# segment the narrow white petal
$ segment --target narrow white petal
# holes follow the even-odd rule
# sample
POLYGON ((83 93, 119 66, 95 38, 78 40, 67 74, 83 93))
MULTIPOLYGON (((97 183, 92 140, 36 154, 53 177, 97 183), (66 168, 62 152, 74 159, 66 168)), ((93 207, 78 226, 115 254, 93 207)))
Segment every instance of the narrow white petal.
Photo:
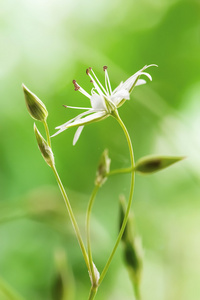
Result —
POLYGON ((64 127, 66 127, 71 123, 76 120, 82 118, 84 116, 92 113, 96 111, 94 109, 90 109, 87 111, 82 113, 75 117, 71 119, 65 123, 61 125, 56 127, 55 129, 60 129, 64 127))
POLYGON ((85 126, 79 126, 75 133, 73 141, 73 145, 75 145, 79 138, 82 131, 84 127, 85 126))
POLYGON ((141 75, 145 75, 146 76, 152 81, 152 78, 150 74, 146 72, 141 72, 140 76, 141 75))
POLYGON ((121 81, 119 85, 115 88, 112 94, 113 94, 120 90, 123 84, 123 81, 121 81))
POLYGON ((66 129, 72 127, 76 126, 80 126, 91 123, 92 122, 94 122, 104 118, 107 116, 107 112, 105 111, 98 111, 100 112, 96 112, 89 115, 83 118, 76 120, 68 125, 66 129))
POLYGON ((93 93, 90 99, 92 108, 95 110, 105 110, 106 108, 104 101, 104 99, 102 98, 103 97, 95 93, 93 93))
POLYGON ((130 99, 130 95, 128 91, 124 89, 122 89, 118 91, 110 97, 112 102, 117 106, 118 106, 118 105, 121 101, 123 99, 129 100, 130 99))
POLYGON ((85 110, 90 110, 90 108, 82 107, 77 107, 65 105, 66 108, 76 109, 85 110))
POLYGON ((157 65, 153 64, 149 65, 146 65, 141 69, 130 77, 124 82, 121 82, 113 92, 113 94, 120 90, 121 89, 125 89, 129 91, 131 90, 134 85, 140 85, 145 83, 144 81, 140 81, 138 84, 138 81, 141 80, 137 78, 142 75, 143 75, 147 76, 151 81, 152 79, 152 78, 150 74, 143 71, 152 66, 156 66, 157 68, 157 65))
POLYGON ((81 126, 87 124, 98 121, 107 117, 108 115, 106 111, 98 111, 100 112, 96 112, 90 113, 92 112, 87 112, 89 115, 83 118, 78 118, 80 115, 76 118, 75 118, 64 124, 58 127, 59 131, 53 135, 52 136, 52 137, 58 134, 71 127, 81 126))
POLYGON ((143 79, 138 79, 138 81, 137 81, 135 86, 137 86, 141 85, 146 84, 146 81, 143 79))

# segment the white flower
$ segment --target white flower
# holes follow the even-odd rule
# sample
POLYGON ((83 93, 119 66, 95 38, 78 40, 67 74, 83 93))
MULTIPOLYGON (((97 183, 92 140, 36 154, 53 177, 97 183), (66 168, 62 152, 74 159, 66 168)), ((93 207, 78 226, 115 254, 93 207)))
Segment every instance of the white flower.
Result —
POLYGON ((70 108, 87 110, 60 126, 56 127, 56 129, 60 129, 52 136, 54 136, 71 127, 79 126, 75 134, 73 141, 73 146, 76 143, 83 129, 84 125, 92 122, 99 121, 104 119, 110 115, 120 107, 125 101, 130 99, 130 94, 134 87, 140 85, 147 83, 144 79, 139 79, 141 75, 146 75, 151 81, 152 79, 149 73, 144 72, 144 70, 151 66, 157 66, 155 65, 149 65, 144 67, 126 80, 125 82, 121 82, 114 90, 112 90, 106 66, 102 67, 105 73, 105 87, 102 85, 91 68, 87 69, 86 73, 90 78, 94 86, 91 91, 91 94, 87 93, 83 88, 82 89, 74 79, 73 82, 76 91, 78 91, 90 99, 91 107, 92 108, 64 106, 70 108))

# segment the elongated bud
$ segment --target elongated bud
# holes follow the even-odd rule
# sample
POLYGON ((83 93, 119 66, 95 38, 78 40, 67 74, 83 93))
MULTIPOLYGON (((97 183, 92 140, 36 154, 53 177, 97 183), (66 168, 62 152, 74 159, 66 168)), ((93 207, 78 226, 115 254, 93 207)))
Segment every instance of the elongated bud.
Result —
POLYGON ((34 125, 34 130, 38 145, 38 146, 43 157, 47 164, 51 167, 53 167, 55 163, 53 153, 51 149, 45 140, 40 133, 35 124, 34 125))
POLYGON ((108 151, 109 150, 105 149, 100 159, 97 171, 96 176, 95 184, 100 186, 105 182, 107 178, 107 174, 109 173, 110 169, 110 167, 111 159, 109 158, 108 151))
MULTIPOLYGON (((125 216, 126 210, 126 201, 124 195, 120 195, 120 199, 118 200, 120 200, 119 205, 120 203, 120 208, 119 225, 119 230, 121 229, 123 221, 125 216)), ((133 236, 132 232, 132 228, 130 220, 130 216, 129 216, 124 232, 122 236, 122 241, 124 241, 124 242, 129 239, 133 236)))
POLYGON ((125 262, 129 271, 131 280, 133 281, 134 285, 136 285, 139 289, 139 287, 141 280, 142 269, 143 265, 142 260, 143 256, 143 252, 141 240, 139 236, 135 236, 132 241, 127 240, 124 244, 124 256, 125 262))
POLYGON ((44 121, 47 119, 48 113, 48 112, 43 102, 33 93, 23 84, 22 85, 22 86, 24 93, 26 104, 28 110, 32 118, 39 121, 44 121))
POLYGON ((152 157, 148 156, 146 157, 144 157, 138 160, 135 167, 135 171, 138 172, 145 174, 147 174, 159 171, 170 166, 179 161, 183 160, 186 157, 174 157, 156 156, 152 157))
POLYGON ((99 282, 100 275, 97 268, 93 262, 92 265, 93 263, 93 267, 95 280, 93 283, 93 280, 91 272, 89 272, 89 276, 92 284, 94 286, 98 286, 98 282, 99 282))
MULTIPOLYGON (((135 234, 135 230, 133 220, 129 215, 126 225, 124 233, 122 237, 123 247, 124 260, 126 265, 129 272, 130 278, 134 286, 135 293, 136 299, 140 299, 140 286, 142 270, 142 262, 143 254, 142 245, 140 237, 135 234)), ((120 230, 125 216, 126 208, 125 198, 124 196, 120 196, 120 218, 119 222, 120 228, 120 230)))

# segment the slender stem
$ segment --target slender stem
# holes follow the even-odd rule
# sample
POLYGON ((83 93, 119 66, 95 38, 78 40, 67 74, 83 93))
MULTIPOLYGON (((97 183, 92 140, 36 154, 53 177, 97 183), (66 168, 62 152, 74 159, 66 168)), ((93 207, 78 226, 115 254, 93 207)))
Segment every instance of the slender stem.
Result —
POLYGON ((51 143, 49 130, 46 119, 44 122, 43 120, 43 123, 44 125, 47 138, 47 142, 50 148, 51 148, 51 143))
POLYGON ((2 293, 8 298, 6 299, 13 300, 23 300, 25 299, 21 296, 12 288, 5 282, 4 281, 1 277, 0 279, 0 292, 4 292, 2 293))
POLYGON ((78 241, 84 258, 86 265, 88 269, 89 270, 90 270, 89 265, 88 257, 87 253, 85 249, 84 243, 83 243, 79 228, 75 218, 68 198, 62 183, 60 178, 54 165, 52 168, 52 169, 56 178, 58 184, 63 197, 69 214, 73 227, 75 231, 76 235, 78 241))
POLYGON ((107 176, 112 176, 113 175, 120 174, 131 173, 133 170, 134 169, 130 167, 128 168, 124 168, 112 170, 108 173, 107 172, 107 176))
POLYGON ((130 154, 131 166, 132 171, 131 172, 131 182, 129 198, 127 208, 122 225, 115 244, 113 249, 107 262, 101 274, 99 281, 99 285, 100 285, 105 276, 106 273, 109 267, 117 248, 119 244, 125 229, 128 218, 129 213, 131 206, 133 195, 135 178, 134 165, 135 167, 134 158, 133 149, 130 137, 128 132, 118 113, 116 111, 113 115, 116 119, 122 128, 126 137, 129 149, 130 154))
POLYGON ((90 290, 90 292, 88 300, 93 300, 95 298, 98 288, 97 286, 94 287, 93 285, 90 290))
POLYGON ((92 255, 91 245, 90 236, 90 218, 93 204, 97 193, 100 187, 99 185, 95 185, 88 205, 86 219, 86 223, 87 241, 87 246, 89 261, 90 271, 91 269, 92 282, 95 283, 96 281, 94 271, 92 255))

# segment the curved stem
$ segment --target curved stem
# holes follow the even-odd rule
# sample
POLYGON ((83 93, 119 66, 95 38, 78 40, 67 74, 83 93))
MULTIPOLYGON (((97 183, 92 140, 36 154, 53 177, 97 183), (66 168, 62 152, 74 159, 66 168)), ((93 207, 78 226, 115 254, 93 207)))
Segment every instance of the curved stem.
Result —
POLYGON ((96 185, 93 190, 88 206, 87 211, 86 219, 86 223, 87 241, 87 246, 89 262, 90 269, 92 278, 92 282, 95 283, 96 280, 95 277, 93 263, 91 247, 90 234, 90 219, 92 208, 95 198, 100 186, 98 185, 96 185))
POLYGON ((100 285, 105 276, 106 273, 109 267, 117 248, 123 235, 126 225, 128 218, 129 213, 131 206, 133 195, 135 178, 134 165, 135 167, 134 158, 133 149, 130 137, 128 132, 126 128, 117 111, 112 115, 116 118, 116 119, 122 128, 126 137, 126 138, 128 145, 130 154, 131 166, 132 171, 131 172, 131 182, 129 198, 127 208, 122 225, 115 244, 113 249, 107 262, 101 274, 99 281, 99 285, 100 285))
POLYGON ((84 246, 84 244, 82 240, 79 228, 73 213, 70 203, 64 188, 60 178, 54 165, 52 168, 52 169, 56 178, 58 184, 63 197, 69 214, 70 218, 71 221, 76 234, 77 239, 79 243, 81 249, 85 262, 88 269, 89 270, 90 270, 88 258, 88 256, 84 246))
POLYGON ((107 176, 113 176, 111 175, 122 174, 131 173, 133 170, 134 169, 130 167, 128 168, 124 168, 111 170, 108 174, 107 172, 107 176))

